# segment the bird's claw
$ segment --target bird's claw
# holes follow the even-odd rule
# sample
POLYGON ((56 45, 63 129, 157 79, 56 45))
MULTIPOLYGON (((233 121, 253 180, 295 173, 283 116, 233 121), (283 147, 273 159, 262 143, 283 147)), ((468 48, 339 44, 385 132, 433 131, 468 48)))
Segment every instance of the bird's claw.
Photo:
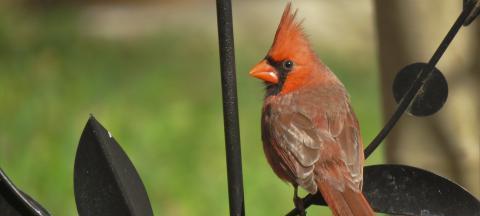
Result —
POLYGON ((306 216, 306 212, 304 206, 303 200, 300 197, 296 196, 294 198, 294 202, 295 206, 299 212, 299 215, 302 216, 306 216))
POLYGON ((295 206, 299 213, 298 215, 302 216, 306 216, 306 212, 304 206, 303 200, 298 195, 298 186, 294 186, 294 196, 293 201, 295 206))

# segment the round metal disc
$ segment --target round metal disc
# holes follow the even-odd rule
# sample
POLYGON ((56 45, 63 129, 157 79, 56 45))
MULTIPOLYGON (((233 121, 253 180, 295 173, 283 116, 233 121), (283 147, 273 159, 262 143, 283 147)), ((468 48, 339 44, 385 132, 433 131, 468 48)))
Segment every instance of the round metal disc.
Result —
MULTIPOLYGON (((446 79, 440 71, 435 67, 430 76, 426 78, 424 85, 420 89, 407 111, 411 114, 417 116, 427 116, 435 113, 440 110, 446 101, 448 94, 448 87, 446 79)), ((393 90, 394 98, 398 104, 420 73, 428 65, 425 63, 415 63, 407 66, 400 71, 396 76, 393 85, 393 90)))

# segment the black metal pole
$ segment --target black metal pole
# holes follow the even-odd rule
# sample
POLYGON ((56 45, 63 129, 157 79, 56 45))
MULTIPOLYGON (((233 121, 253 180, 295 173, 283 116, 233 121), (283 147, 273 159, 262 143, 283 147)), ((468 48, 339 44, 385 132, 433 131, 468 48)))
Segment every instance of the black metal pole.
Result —
POLYGON ((222 88, 223 104, 225 139, 226 151, 227 171, 229 198, 230 216, 241 216, 245 215, 244 210, 244 202, 243 185, 240 142, 239 125, 236 81, 233 28, 231 0, 217 0, 216 3, 220 58, 221 74, 222 88))

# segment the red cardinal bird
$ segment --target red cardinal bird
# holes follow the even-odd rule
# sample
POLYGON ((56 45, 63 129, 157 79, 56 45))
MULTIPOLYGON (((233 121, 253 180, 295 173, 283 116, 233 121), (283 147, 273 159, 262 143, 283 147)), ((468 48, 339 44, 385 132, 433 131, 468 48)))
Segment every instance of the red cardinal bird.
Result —
POLYGON ((264 80, 266 87, 266 95, 264 101, 261 123, 263 146, 266 157, 273 170, 282 180, 287 181, 293 185, 295 190, 294 199, 295 204, 304 215, 303 205, 298 203, 297 188, 299 186, 314 195, 319 190, 334 214, 338 216, 354 216, 374 215, 373 211, 362 193, 363 168, 364 156, 358 121, 349 103, 349 96, 344 86, 325 64, 321 62, 311 48, 300 23, 295 20, 296 12, 292 13, 290 2, 286 7, 277 30, 273 44, 264 60, 259 63, 249 72, 251 76, 264 80))

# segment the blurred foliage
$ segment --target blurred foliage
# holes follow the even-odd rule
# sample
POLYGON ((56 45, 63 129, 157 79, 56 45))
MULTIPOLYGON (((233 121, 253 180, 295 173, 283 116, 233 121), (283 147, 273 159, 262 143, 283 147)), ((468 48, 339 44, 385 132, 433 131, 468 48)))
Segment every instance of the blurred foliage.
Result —
MULTIPOLYGON (((228 204, 223 132, 217 39, 215 33, 193 35, 178 31, 163 31, 139 40, 109 40, 86 36, 78 26, 77 12, 70 9, 59 9, 33 14, 29 10, 0 8, 0 165, 17 185, 36 199, 55 215, 76 215, 73 191, 73 165, 77 143, 90 112, 113 134, 131 158, 144 181, 156 215, 227 215, 228 204)), ((293 207, 291 187, 276 178, 264 158, 260 138, 259 122, 263 91, 261 82, 247 77, 247 70, 264 55, 269 44, 258 45, 260 40, 236 35, 244 38, 236 44, 241 131, 246 207, 247 215, 282 215, 293 207)), ((348 56, 336 56, 323 52, 319 55, 337 73, 351 93, 353 105, 361 122, 363 136, 366 143, 371 140, 380 127, 379 93, 375 65, 361 63, 348 56)), ((367 163, 380 163, 383 157, 378 151, 367 163)), ((327 210, 322 207, 315 207, 308 211, 313 215, 327 210)))

